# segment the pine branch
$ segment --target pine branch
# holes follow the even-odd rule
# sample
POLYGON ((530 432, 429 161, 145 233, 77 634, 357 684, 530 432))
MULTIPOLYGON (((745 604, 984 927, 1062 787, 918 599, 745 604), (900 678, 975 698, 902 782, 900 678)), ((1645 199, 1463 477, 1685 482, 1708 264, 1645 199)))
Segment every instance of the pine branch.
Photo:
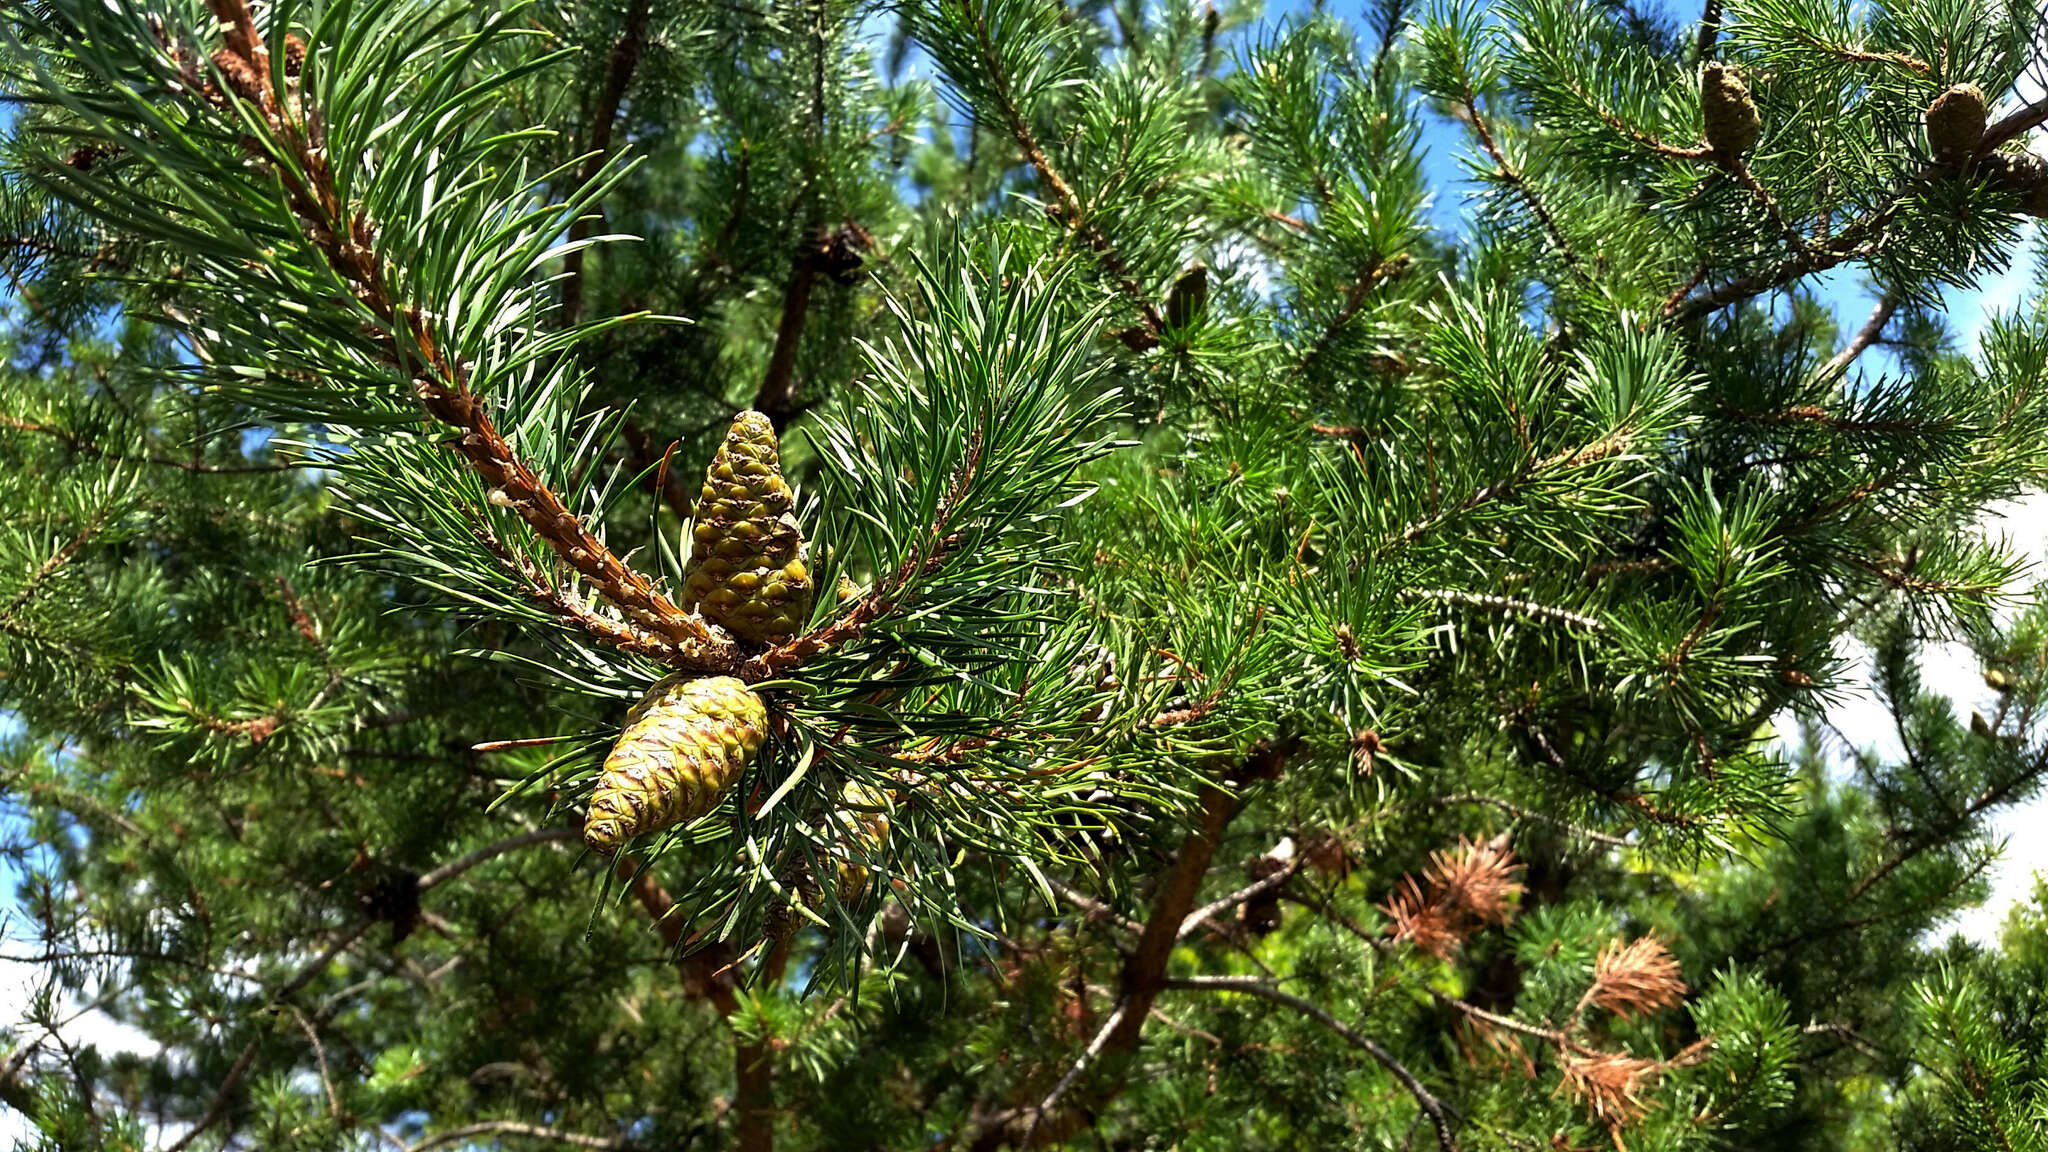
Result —
POLYGON ((669 638, 598 611, 572 588, 554 580, 523 553, 514 553, 493 532, 480 516, 470 515, 472 538, 488 551, 503 571, 515 578, 526 596, 554 618, 573 625, 589 636, 621 651, 642 656, 668 666, 693 667, 703 671, 722 672, 732 668, 732 660, 696 648, 675 645, 669 638))
POLYGON ((1756 200, 1787 241, 1796 257, 1811 258, 1812 254, 1807 239, 1791 223, 1776 200, 1755 176, 1745 161, 1739 156, 1729 156, 1714 152, 1710 148, 1705 150, 1711 156, 1756 200))
MULTIPOLYGON (((696 616, 680 611, 646 576, 627 565, 582 523, 512 447, 483 404, 467 387, 467 368, 443 353, 421 310, 394 297, 390 275, 376 251, 376 226, 359 212, 344 211, 329 160, 318 139, 318 109, 303 106, 302 94, 276 92, 265 51, 244 0, 208 0, 230 33, 221 58, 224 79, 253 114, 245 118, 270 135, 269 150, 289 158, 298 172, 277 168, 305 236, 380 324, 377 338, 389 363, 412 372, 415 393, 429 415, 461 433, 453 445, 492 490, 492 502, 512 509, 534 532, 638 626, 664 636, 680 650, 715 660, 733 656, 733 642, 696 616)), ((265 159, 266 148, 252 147, 254 157, 265 159)), ((224 106, 229 97, 215 94, 224 106)))
POLYGON ((1083 204, 1063 176, 1055 169, 1013 94, 999 54, 984 21, 971 8, 972 0, 953 0, 961 6, 962 16, 972 24, 984 67, 991 83, 1002 121, 1055 202, 1062 224, 1070 231, 1077 231, 1139 313, 1146 331, 1154 341, 1166 330, 1165 317, 1146 291, 1134 280, 1129 268, 1107 236, 1087 217, 1083 204))
POLYGON ((1367 298, 1377 285, 1394 280, 1404 273, 1413 261, 1404 252, 1386 260, 1374 260, 1361 268, 1357 277, 1347 289, 1343 302, 1315 343, 1296 365, 1291 375, 1297 377, 1305 375, 1340 337, 1343 331, 1362 309, 1367 298))
POLYGON ((1460 106, 1467 120, 1473 127, 1482 147, 1494 164, 1495 174, 1516 192, 1539 222, 1551 243, 1569 268, 1583 277, 1585 273, 1580 259, 1572 249, 1556 219, 1517 166, 1510 162, 1496 141, 1477 105, 1477 94, 1467 88, 1460 93, 1460 106))
POLYGON ((1501 596, 1454 590, 1428 589, 1402 589, 1397 597, 1404 603, 1431 602, 1469 609, 1524 617, 1596 633, 1608 631, 1606 623, 1590 616, 1543 604, 1501 596))
POLYGON ((48 557, 30 574, 13 596, 4 606, 0 606, 0 624, 12 623, 16 614, 34 598, 42 586, 72 561, 80 550, 104 528, 114 511, 113 503, 102 504, 73 537, 48 557))
POLYGON ((982 464, 983 438, 979 426, 972 431, 964 457, 919 544, 913 548, 897 568, 834 621, 748 660, 739 672, 742 678, 752 681, 766 679, 857 640, 869 625, 897 611, 918 577, 939 569, 958 542, 953 533, 953 518, 969 492, 982 464))

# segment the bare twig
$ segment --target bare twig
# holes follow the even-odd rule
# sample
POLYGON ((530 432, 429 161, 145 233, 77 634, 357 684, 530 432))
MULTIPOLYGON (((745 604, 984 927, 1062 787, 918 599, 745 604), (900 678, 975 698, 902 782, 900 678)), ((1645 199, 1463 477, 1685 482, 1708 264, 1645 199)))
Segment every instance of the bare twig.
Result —
POLYGON ((477 1137, 494 1135, 515 1136, 596 1149, 626 1149, 633 1146, 625 1140, 581 1134, 518 1121, 501 1120, 482 1122, 437 1133, 410 1147, 409 1152, 423 1152, 438 1147, 465 1142, 477 1137))
POLYGON ((1115 1009, 1098 1030, 1080 1056, 1035 1109, 1031 1120, 1025 1129, 1022 1145, 1028 1148, 1034 1138, 1039 1122, 1052 1111, 1071 1086, 1102 1050, 1109 1037, 1120 1025, 1128 1008, 1128 1000, 1120 1000, 1115 1009))
POLYGON ((1348 1042, 1364 1051, 1396 1078, 1415 1100, 1431 1123, 1442 1152, 1456 1152, 1457 1145, 1444 1104, 1388 1050, 1377 1042, 1349 1027, 1313 1003, 1252 979, 1222 976, 1167 978, 1165 985, 1169 988, 1204 991, 1238 992, 1259 997, 1284 1006, 1313 1019, 1348 1042))
POLYGON ((1899 306, 1901 298, 1897 291, 1887 291, 1880 297, 1863 326, 1857 331, 1845 347, 1821 367, 1814 377, 1820 380, 1830 379, 1846 371, 1865 350, 1878 340, 1899 306))
POLYGON ((1177 939, 1183 939, 1197 930, 1209 919, 1219 913, 1249 901, 1286 884, 1301 867, 1298 856, 1270 875, 1216 900, 1191 912, 1177 934, 1177 939))
POLYGON ((545 828, 518 834, 479 848, 420 877, 418 887, 422 894, 497 856, 534 844, 573 841, 579 839, 581 830, 574 828, 545 828))

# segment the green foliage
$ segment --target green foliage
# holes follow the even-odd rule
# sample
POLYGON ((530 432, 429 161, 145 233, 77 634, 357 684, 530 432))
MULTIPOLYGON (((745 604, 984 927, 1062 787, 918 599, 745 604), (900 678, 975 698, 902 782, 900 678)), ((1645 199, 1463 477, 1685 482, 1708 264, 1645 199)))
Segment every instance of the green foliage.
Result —
POLYGON ((1914 0, 1877 9, 1743 0, 1696 28, 1579 0, 1372 5, 1362 20, 1266 18, 1255 5, 975 0, 443 4, 435 0, 45 0, 0 14, 11 121, 0 155, 0 266, 11 282, 0 411, 0 704, 23 959, 38 985, 0 1075, 37 1148, 669 1147, 1716 1148, 2030 1147, 2042 1142, 2043 914, 2016 914, 1999 948, 1933 943, 1945 918, 1985 898, 1993 818, 2034 796, 2048 770, 2048 615, 1983 517, 2048 477, 2048 310, 2030 300, 1964 349, 1940 317, 1941 294, 2025 258, 2021 147, 2048 110, 2026 105, 1973 157, 1930 153, 1922 112, 1960 82, 2013 109, 2039 15, 2018 4, 1914 0), (774 421, 817 600, 795 639, 753 644, 678 606, 699 471, 739 409, 774 421), (603 858, 580 847, 580 816, 632 703, 671 672, 739 676, 767 703, 767 745, 711 812, 603 858), (1754 148, 1708 147, 1700 74, 1711 59, 1743 78, 1762 132, 1754 148), (1813 283, 1847 268, 1868 280, 1879 310, 1846 344, 1813 283), (1930 654, 1962 645, 1986 668, 1986 695, 1964 707, 1928 691, 1930 654), (1890 732, 1832 730, 1865 653, 1890 732), (72 1041, 78 1007, 148 1039, 125 1054, 72 1041), (1433 183, 1428 152, 1457 152, 1467 179, 1433 183))

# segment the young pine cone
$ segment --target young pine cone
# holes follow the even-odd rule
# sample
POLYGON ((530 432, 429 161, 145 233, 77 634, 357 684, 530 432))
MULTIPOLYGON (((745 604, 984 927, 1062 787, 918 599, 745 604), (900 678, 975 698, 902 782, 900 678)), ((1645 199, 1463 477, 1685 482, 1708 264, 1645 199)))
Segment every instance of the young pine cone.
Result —
POLYGON ((793 493, 780 472, 778 442, 772 425, 762 413, 748 411, 737 416, 709 468, 695 513, 693 550, 684 571, 682 604, 750 645, 772 646, 793 637, 808 622, 814 590, 800 529, 792 512, 793 493))
POLYGON ((1959 84, 1949 88, 1934 100, 1925 112, 1925 126, 1930 147, 1936 162, 1958 164, 1975 152, 1982 140, 1987 126, 1987 109, 1983 92, 1975 84, 1959 84))
POLYGON ((627 725, 606 761, 584 824, 584 839, 593 851, 610 856, 632 837, 669 829, 708 813, 756 754, 765 740, 768 718, 763 700, 738 679, 724 676, 691 678, 680 673, 657 684, 629 714, 627 725))
POLYGON ((2019 212, 2038 218, 2048 218, 2048 163, 2029 153, 1993 153, 1980 159, 1976 167, 1988 182, 2014 193, 2020 198, 2019 212))
POLYGON ((1746 84, 1734 67, 1713 60, 1703 67, 1701 77, 1701 103, 1707 145, 1719 156, 1728 160, 1739 158, 1755 146, 1760 134, 1760 116, 1746 84))
POLYGON ((844 832, 848 846, 835 850, 838 900, 843 904, 850 904, 859 899, 867 885, 870 873, 863 862, 879 855, 886 846, 890 829, 885 797, 877 790, 857 782, 848 782, 841 791, 841 803, 847 806, 835 814, 835 821, 844 832), (863 809, 885 809, 881 811, 868 811, 863 809))

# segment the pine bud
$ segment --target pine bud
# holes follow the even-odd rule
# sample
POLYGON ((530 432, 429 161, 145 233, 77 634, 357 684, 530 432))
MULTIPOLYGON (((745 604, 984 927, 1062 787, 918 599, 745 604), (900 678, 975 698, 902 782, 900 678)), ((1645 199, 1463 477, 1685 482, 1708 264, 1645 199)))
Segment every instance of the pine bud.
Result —
POLYGON ((1737 159, 1755 146, 1760 134, 1760 116, 1749 91, 1740 74, 1732 67, 1717 61, 1709 61, 1701 71, 1701 103, 1707 145, 1723 159, 1737 159))
POLYGON ((685 568, 682 606, 729 630, 743 642, 771 647, 793 637, 809 620, 814 590, 800 528, 791 511, 795 498, 780 469, 778 441, 768 417, 751 411, 739 414, 710 465, 695 513, 693 552, 685 568))
POLYGON ((1947 89, 1931 103, 1925 114, 1925 125, 1930 148, 1936 161, 1947 164, 1958 164, 1975 152, 1982 140, 1987 126, 1986 102, 1983 92, 1975 84, 1958 84, 1947 89))
POLYGON ((711 810, 759 750, 766 738, 767 716, 763 699, 734 677, 692 677, 680 673, 660 682, 629 712, 628 723, 606 761, 584 821, 584 839, 593 850, 609 856, 635 836, 662 831, 693 820, 711 810))
POLYGON ((1164 317, 1169 328, 1180 329, 1188 327, 1206 314, 1209 292, 1209 267, 1203 262, 1198 260, 1190 263, 1178 277, 1171 289, 1164 310, 1164 317))

